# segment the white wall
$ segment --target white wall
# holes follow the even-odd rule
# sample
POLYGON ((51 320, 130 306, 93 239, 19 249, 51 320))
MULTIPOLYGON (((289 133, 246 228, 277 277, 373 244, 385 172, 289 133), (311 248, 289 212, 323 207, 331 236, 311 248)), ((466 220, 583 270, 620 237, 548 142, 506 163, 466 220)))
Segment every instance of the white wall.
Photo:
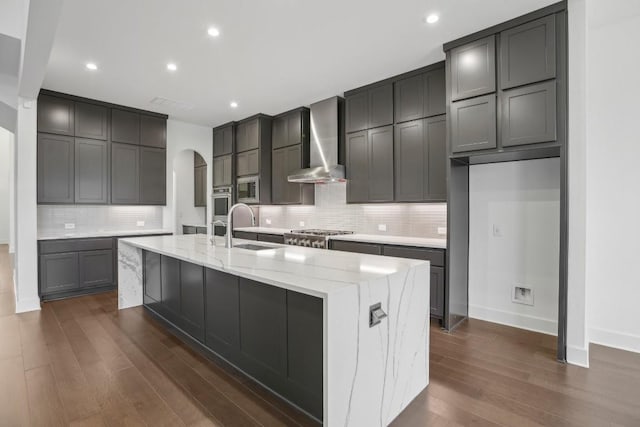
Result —
POLYGON ((640 254, 640 168, 637 163, 640 156, 640 141, 638 133, 640 86, 637 82, 640 59, 637 43, 640 39, 640 2, 636 0, 597 1, 589 0, 587 10, 587 158, 586 278, 588 297, 589 341, 606 345, 640 352, 640 278, 637 265, 640 254))
POLYGON ((10 183, 11 163, 13 159, 11 152, 12 134, 4 129, 0 128, 0 244, 8 244, 10 240, 10 183))
MULTIPOLYGON (((178 205, 183 203, 174 201, 174 193, 178 198, 189 192, 193 198, 193 188, 189 191, 179 187, 174 177, 178 173, 174 168, 174 160, 180 157, 185 150, 196 151, 209 163, 213 156, 212 148, 212 141, 213 133, 212 128, 192 124, 175 120, 169 119, 167 123, 167 205, 164 210, 163 215, 164 228, 170 229, 177 233, 176 225, 178 216, 177 211, 178 205)), ((212 185, 212 168, 208 166, 207 175, 207 204, 210 205, 210 197, 212 185)), ((207 209, 207 214, 206 223, 209 224, 211 220, 211 209, 207 209)), ((191 173, 191 179, 193 179, 193 173, 191 173)), ((193 206, 193 200, 190 205, 193 206)))
POLYGON ((471 317, 557 335, 559 254, 559 187, 559 158, 470 166, 470 173, 469 313, 471 317), (534 293, 534 306, 529 306, 512 302, 512 289, 517 284, 532 288, 534 293), (494 224, 499 231, 494 234, 494 224))
POLYGON ((173 162, 173 169, 175 173, 175 188, 180 190, 175 192, 175 229, 178 234, 182 234, 182 224, 202 225, 206 224, 205 211, 205 207, 194 207, 194 150, 185 150, 178 153, 173 162))

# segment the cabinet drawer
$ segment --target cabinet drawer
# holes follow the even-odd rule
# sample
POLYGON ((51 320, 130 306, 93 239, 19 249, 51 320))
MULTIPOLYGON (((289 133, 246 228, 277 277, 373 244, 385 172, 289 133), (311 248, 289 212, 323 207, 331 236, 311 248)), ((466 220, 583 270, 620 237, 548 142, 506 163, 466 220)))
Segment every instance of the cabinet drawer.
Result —
POLYGON ((331 249, 334 250, 344 251, 367 254, 380 255, 382 254, 382 247, 381 245, 366 243, 345 241, 333 240, 331 242, 331 249))
POLYGON ((39 242, 39 254, 41 255, 46 254, 68 252, 88 251, 97 250, 109 250, 113 249, 113 239, 110 237, 106 238, 76 239, 44 241, 39 242))
POLYGON ((196 234, 197 232, 197 228, 192 226, 183 226, 183 234, 196 234))
POLYGON ((236 238, 248 240, 258 240, 258 235, 257 233, 238 231, 234 231, 232 235, 236 238))
POLYGON ((262 234, 258 234, 257 236, 257 240, 260 241, 275 243, 284 244, 284 236, 282 235, 262 234))
POLYGON ((419 248, 399 246, 384 246, 383 251, 383 255, 395 257, 417 259, 430 261, 433 266, 445 267, 445 253, 443 250, 419 248))

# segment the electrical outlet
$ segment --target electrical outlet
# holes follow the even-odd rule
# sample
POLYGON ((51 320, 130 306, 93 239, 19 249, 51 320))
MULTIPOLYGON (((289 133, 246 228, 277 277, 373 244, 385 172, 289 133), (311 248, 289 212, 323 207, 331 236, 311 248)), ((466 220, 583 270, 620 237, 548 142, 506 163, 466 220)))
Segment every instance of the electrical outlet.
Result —
POLYGON ((271 223, 271 219, 267 218, 265 221, 267 225, 271 225, 272 221, 271 223))
POLYGON ((447 228, 445 227, 438 227, 437 229, 437 233, 440 235, 446 235, 447 233, 447 228))
POLYGON ((145 226, 145 222, 143 219, 142 221, 138 221, 136 222, 136 226, 140 227, 144 227, 145 226))
POLYGON ((512 292, 512 302, 514 303, 527 305, 532 306, 534 305, 534 296, 533 289, 525 286, 519 285, 514 285, 512 292))
POLYGON ((503 235, 503 231, 501 226, 497 224, 493 224, 493 229, 492 229, 494 238, 495 237, 502 237, 503 235))
POLYGON ((65 229, 70 230, 75 229, 75 223, 65 223, 64 226, 65 229))
POLYGON ((304 227, 305 226, 305 222, 304 221, 300 221, 299 224, 300 227, 304 227))
POLYGON ((385 232, 387 231, 387 227, 386 224, 378 224, 378 231, 382 231, 385 232))

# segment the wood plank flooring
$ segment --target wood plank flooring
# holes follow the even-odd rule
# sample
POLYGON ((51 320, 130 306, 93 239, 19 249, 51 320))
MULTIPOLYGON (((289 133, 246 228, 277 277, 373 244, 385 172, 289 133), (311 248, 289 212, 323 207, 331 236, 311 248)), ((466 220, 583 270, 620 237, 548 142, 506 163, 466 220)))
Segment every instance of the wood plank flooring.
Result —
MULTIPOLYGON (((7 246, 0 246, 0 426, 315 426, 312 420, 231 369, 202 357, 166 331, 140 308, 117 311, 117 296, 114 292, 46 303, 39 312, 14 315, 14 300, 7 246)), ((474 320, 468 322, 453 334, 444 333, 434 324, 431 329, 430 384, 394 422, 392 426, 640 426, 640 355, 592 345, 590 370, 555 362, 554 337, 474 320)))

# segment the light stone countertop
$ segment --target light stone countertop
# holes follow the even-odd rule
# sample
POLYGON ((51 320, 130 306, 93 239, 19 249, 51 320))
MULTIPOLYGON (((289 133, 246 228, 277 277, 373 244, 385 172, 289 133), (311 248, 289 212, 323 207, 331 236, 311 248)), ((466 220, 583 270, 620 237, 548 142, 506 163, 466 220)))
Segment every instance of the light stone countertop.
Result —
POLYGON ((233 229, 236 231, 247 232, 267 234, 280 235, 291 232, 291 229, 280 228, 262 227, 237 227, 233 229))
MULTIPOLYGON (((180 235, 128 238, 119 240, 120 245, 125 244, 154 252, 206 267, 291 290, 320 297, 326 297, 331 293, 336 292, 354 285, 408 271, 428 261, 423 261, 301 247, 260 242, 260 245, 272 247, 272 249, 255 251, 235 247, 227 250, 223 245, 214 246, 210 244, 208 236, 200 235, 180 235)), ((244 243, 258 244, 254 241, 234 239, 234 246, 244 243)))
POLYGON ((344 235, 330 236, 329 239, 335 240, 361 242, 383 244, 397 245, 441 249, 446 249, 446 239, 423 238, 417 237, 396 236, 388 235, 356 234, 344 235))
POLYGON ((38 232, 37 240, 48 240, 71 239, 89 238, 98 237, 108 237, 148 235, 151 234, 173 234, 172 230, 166 229, 132 229, 128 230, 101 230, 76 232, 73 230, 62 230, 54 232, 49 231, 45 232, 38 232))

